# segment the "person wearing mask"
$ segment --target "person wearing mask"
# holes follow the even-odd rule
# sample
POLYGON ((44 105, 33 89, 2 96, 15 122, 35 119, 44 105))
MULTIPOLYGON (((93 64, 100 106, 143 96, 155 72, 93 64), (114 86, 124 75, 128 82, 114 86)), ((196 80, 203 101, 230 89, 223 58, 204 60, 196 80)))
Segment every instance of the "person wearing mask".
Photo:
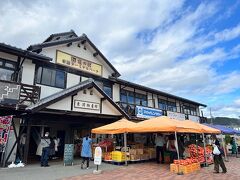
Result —
POLYGON ((222 173, 226 173, 227 171, 227 170, 222 157, 223 151, 220 147, 220 144, 218 140, 216 138, 214 145, 213 143, 214 151, 213 149, 214 163, 214 171, 215 169, 214 173, 219 173, 219 164, 222 169, 222 173), (217 148, 218 152, 219 153, 216 153, 217 151, 215 151, 215 148, 217 148))
POLYGON ((49 136, 49 132, 46 132, 44 137, 41 138, 41 143, 40 141, 42 149, 41 160, 41 167, 49 167, 48 162, 50 149, 49 147, 51 143, 49 136))
POLYGON ((160 163, 160 152, 161 154, 161 162, 163 165, 164 161, 164 148, 165 140, 162 134, 157 134, 156 138, 155 138, 156 154, 157 163, 160 163))
POLYGON ((87 170, 89 167, 89 163, 90 159, 92 156, 92 149, 91 145, 92 143, 92 139, 88 136, 90 135, 85 135, 87 136, 83 138, 82 147, 81 156, 83 160, 82 159, 81 168, 82 170, 85 163, 86 160, 87 162, 87 170))

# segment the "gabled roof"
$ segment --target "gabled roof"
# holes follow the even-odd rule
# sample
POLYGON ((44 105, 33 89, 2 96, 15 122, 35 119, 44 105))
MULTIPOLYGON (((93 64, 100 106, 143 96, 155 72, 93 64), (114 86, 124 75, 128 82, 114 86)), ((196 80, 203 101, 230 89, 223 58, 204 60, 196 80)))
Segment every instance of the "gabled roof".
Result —
POLYGON ((70 32, 66 32, 55 34, 50 35, 46 40, 42 43, 31 45, 27 48, 27 50, 35 52, 40 52, 42 48, 44 48, 59 45, 71 43, 80 41, 82 43, 88 42, 96 52, 98 54, 102 57, 102 58, 107 64, 114 72, 114 77, 119 77, 120 75, 120 74, 116 69, 108 60, 100 51, 92 42, 87 36, 86 34, 82 34, 82 36, 77 36, 75 32, 72 29, 70 32), (59 36, 59 40, 58 38, 59 36))
POLYGON ((72 30, 71 30, 68 32, 59 33, 51 34, 43 43, 54 41, 66 39, 77 37, 78 37, 76 33, 72 30))
POLYGON ((52 104, 56 103, 56 102, 61 100, 69 96, 71 96, 79 92, 79 91, 84 89, 93 87, 107 100, 123 115, 127 118, 129 119, 129 116, 114 102, 113 101, 99 86, 95 83, 93 79, 89 78, 89 79, 67 89, 65 89, 61 91, 42 99, 38 102, 37 103, 26 108, 26 110, 31 112, 33 113, 41 110, 52 104))
POLYGON ((52 59, 46 56, 42 55, 40 55, 36 53, 30 51, 24 50, 20 48, 15 47, 10 45, 8 45, 4 43, 0 43, 0 51, 12 54, 14 55, 23 57, 28 58, 32 60, 45 61, 51 61, 52 59))
POLYGON ((167 97, 176 99, 181 100, 184 102, 194 104, 200 106, 207 107, 207 105, 197 102, 184 98, 177 96, 161 91, 154 89, 141 85, 131 82, 118 78, 111 78, 112 81, 117 82, 120 84, 127 86, 133 87, 138 89, 140 90, 147 91, 151 93, 155 93, 155 94, 167 96, 167 97))

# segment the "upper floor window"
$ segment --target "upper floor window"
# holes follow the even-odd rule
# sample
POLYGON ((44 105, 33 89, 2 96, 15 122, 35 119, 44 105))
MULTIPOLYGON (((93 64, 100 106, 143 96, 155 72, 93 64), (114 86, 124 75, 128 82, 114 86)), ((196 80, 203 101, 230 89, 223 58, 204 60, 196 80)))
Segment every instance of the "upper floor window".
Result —
POLYGON ((66 76, 65 72, 60 70, 54 69, 43 67, 38 67, 37 74, 36 83, 38 83, 44 85, 60 88, 63 88, 63 90, 66 86, 66 76))
POLYGON ((177 111, 176 102, 174 102, 168 101, 168 110, 171 111, 176 112, 177 111))
POLYGON ((171 111, 176 112, 177 111, 176 102, 173 102, 162 99, 159 98, 158 101, 158 105, 159 109, 171 111))
POLYGON ((14 73, 16 69, 16 62, 13 62, 8 60, 2 59, 0 57, 0 80, 2 80, 13 81, 14 79, 14 73))
POLYGON ((135 93, 135 101, 136 105, 147 106, 147 96, 143 94, 135 93))
POLYGON ((158 105, 159 109, 163 110, 167 110, 167 101, 162 99, 158 99, 158 105))
POLYGON ((142 94, 138 93, 135 93, 131 91, 125 90, 121 90, 120 94, 120 98, 121 102, 129 104, 134 104, 143 106, 147 106, 147 95, 142 94))
POLYGON ((103 90, 108 96, 112 98, 112 85, 108 84, 103 84, 103 90))
POLYGON ((193 107, 185 105, 183 107, 183 112, 186 114, 197 116, 197 112, 196 107, 193 107))

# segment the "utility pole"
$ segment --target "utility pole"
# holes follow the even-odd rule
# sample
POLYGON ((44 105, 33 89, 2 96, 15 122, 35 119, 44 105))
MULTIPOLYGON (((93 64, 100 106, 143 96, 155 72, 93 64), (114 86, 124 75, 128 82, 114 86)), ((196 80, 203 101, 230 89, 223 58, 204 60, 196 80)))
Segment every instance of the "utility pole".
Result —
POLYGON ((210 114, 211 120, 211 124, 213 124, 213 118, 211 110, 211 107, 210 109, 210 114))

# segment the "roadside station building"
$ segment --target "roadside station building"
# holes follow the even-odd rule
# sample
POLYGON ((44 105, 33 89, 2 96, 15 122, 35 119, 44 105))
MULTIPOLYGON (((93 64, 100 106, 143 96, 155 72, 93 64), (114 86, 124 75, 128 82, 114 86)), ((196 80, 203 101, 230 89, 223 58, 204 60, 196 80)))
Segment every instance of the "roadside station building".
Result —
POLYGON ((64 143, 73 143, 76 136, 83 136, 93 128, 109 123, 113 122, 123 117, 135 121, 139 121, 145 118, 164 115, 181 120, 188 119, 199 122, 203 122, 206 120, 200 110, 200 107, 206 107, 206 105, 190 100, 121 79, 120 74, 108 60, 85 34, 79 36, 72 30, 70 31, 51 35, 41 43, 29 46, 26 51, 0 42, 0 116, 9 115, 13 115, 13 126, 10 136, 5 161, 13 161, 19 149, 19 142, 23 133, 27 134, 22 155, 25 162, 35 154, 37 147, 37 143, 44 132, 49 131, 51 136, 55 136, 61 139, 61 145, 60 149, 63 154, 64 143))

